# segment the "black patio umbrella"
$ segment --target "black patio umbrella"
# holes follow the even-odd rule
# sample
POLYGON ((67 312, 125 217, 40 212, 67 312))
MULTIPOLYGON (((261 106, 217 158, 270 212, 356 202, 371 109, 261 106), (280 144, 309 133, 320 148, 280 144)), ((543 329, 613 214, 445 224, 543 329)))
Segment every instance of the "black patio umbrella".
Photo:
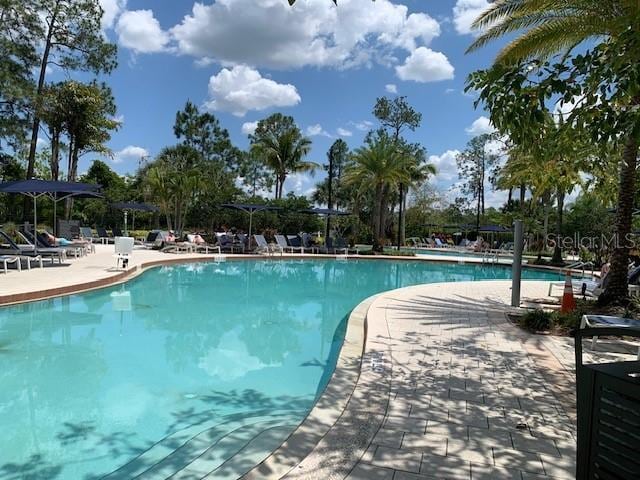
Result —
POLYGON ((248 234, 249 242, 251 241, 252 225, 252 220, 253 216, 256 212, 281 210, 281 207, 278 207, 261 204, 253 204, 231 203, 226 203, 221 205, 221 207, 226 208, 236 209, 244 212, 249 214, 249 227, 248 234))
POLYGON ((136 202, 117 202, 110 205, 114 208, 124 211, 124 232, 126 237, 128 235, 127 224, 127 212, 132 210, 132 229, 135 230, 135 211, 152 212, 160 211, 158 207, 146 203, 136 202))
MULTIPOLYGON (((76 182, 56 181, 33 179, 27 179, 0 183, 0 192, 21 194, 29 197, 33 199, 34 207, 34 237, 37 224, 37 199, 42 196, 46 196, 52 199, 54 203, 54 234, 55 232, 55 219, 57 202, 67 198, 84 196, 99 197, 100 185, 76 182)), ((37 251, 37 244, 34 249, 37 251)))
MULTIPOLYGON (((300 210, 301 213, 321 215, 326 217, 326 221, 328 221, 329 217, 334 216, 346 216, 350 215, 349 213, 333 209, 323 208, 313 208, 309 209, 300 210)), ((327 234, 325 237, 325 247, 326 245, 328 233, 327 228, 324 228, 327 234)))

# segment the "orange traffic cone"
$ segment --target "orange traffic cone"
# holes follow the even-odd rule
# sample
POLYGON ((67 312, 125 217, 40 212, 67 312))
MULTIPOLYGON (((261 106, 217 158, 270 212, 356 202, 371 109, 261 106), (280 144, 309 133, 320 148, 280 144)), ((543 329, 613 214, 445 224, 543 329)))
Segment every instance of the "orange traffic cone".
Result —
POLYGON ((561 304, 561 313, 568 313, 574 311, 576 308, 576 301, 573 294, 573 289, 571 277, 571 272, 567 271, 565 282, 564 291, 561 304))

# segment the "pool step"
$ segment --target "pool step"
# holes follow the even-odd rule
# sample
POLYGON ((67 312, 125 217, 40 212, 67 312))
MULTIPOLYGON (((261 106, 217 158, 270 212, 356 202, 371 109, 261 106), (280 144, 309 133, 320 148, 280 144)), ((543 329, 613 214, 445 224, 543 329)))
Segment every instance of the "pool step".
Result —
MULTIPOLYGON (((200 478, 219 467, 229 460, 263 432, 279 427, 293 430, 304 415, 301 411, 281 413, 260 414, 249 417, 244 414, 235 414, 214 420, 190 426, 175 432, 161 440, 144 452, 116 470, 105 476, 103 480, 127 479, 194 478, 194 474, 178 476, 179 472, 188 468, 199 471, 208 469, 200 478)), ((265 457, 271 451, 265 451, 265 457)))
POLYGON ((183 469, 171 476, 171 480, 184 480, 198 478, 217 479, 237 479, 258 464, 280 445, 295 428, 297 424, 284 425, 278 420, 269 420, 262 422, 243 426, 222 439, 183 469))

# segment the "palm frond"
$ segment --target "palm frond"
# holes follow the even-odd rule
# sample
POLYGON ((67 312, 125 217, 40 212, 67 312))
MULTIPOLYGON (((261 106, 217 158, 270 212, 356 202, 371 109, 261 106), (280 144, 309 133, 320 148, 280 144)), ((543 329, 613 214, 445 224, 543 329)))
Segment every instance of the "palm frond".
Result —
POLYGON ((606 29, 602 22, 597 19, 591 18, 567 18, 550 21, 531 29, 511 42, 500 51, 496 59, 496 63, 512 63, 533 58, 545 59, 559 52, 565 52, 570 50, 587 38, 606 34, 606 29))

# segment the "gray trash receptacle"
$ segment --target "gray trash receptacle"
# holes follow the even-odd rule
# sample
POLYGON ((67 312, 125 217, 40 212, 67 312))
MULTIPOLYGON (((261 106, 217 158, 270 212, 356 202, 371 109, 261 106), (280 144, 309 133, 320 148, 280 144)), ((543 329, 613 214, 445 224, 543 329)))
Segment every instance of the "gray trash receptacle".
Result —
POLYGON ((606 480, 640 480, 640 362, 636 360, 594 364, 584 364, 582 360, 582 339, 596 336, 633 337, 640 338, 640 330, 629 328, 608 327, 577 329, 575 339, 577 404, 577 448, 576 479, 581 480, 601 479, 606 480))

